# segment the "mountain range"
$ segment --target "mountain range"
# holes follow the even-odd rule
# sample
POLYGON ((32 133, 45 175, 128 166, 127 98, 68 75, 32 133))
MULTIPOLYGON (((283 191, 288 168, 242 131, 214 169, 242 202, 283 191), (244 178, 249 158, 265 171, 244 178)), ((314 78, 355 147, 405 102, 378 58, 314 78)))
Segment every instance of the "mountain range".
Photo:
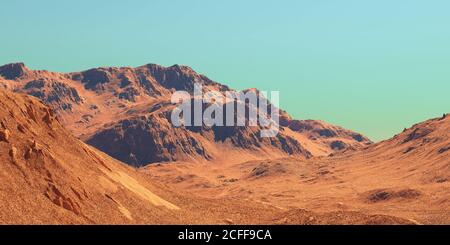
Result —
POLYGON ((264 138, 260 136, 261 126, 206 127, 174 127, 170 120, 170 113, 174 107, 170 99, 175 91, 182 90, 191 92, 196 84, 201 84, 204 90, 224 92, 234 90, 197 73, 187 66, 176 65, 169 67, 150 64, 134 68, 124 67, 96 68, 80 72, 62 73, 29 69, 22 62, 0 66, 0 114, 1 174, 4 184, 0 191, 0 223, 70 224, 131 223, 176 224, 185 223, 212 223, 239 224, 243 223, 316 224, 443 224, 450 222, 450 159, 450 117, 446 115, 417 124, 388 140, 374 143, 362 134, 317 120, 296 120, 284 111, 280 111, 280 132, 276 137, 264 138))
POLYGON ((170 101, 172 92, 180 90, 192 92, 195 84, 201 84, 204 90, 225 92, 233 90, 196 73, 189 67, 176 65, 167 68, 154 64, 150 64, 135 68, 96 68, 81 72, 67 73, 58 73, 46 71, 34 71, 29 69, 21 62, 0 67, 0 75, 9 80, 3 83, 8 90, 28 94, 38 98, 53 109, 64 126, 82 140, 119 160, 134 166, 144 166, 151 163, 194 159, 199 160, 217 160, 229 158, 229 154, 223 155, 224 147, 229 152, 237 152, 242 157, 249 159, 279 156, 300 156, 307 157, 325 155, 339 151, 359 148, 371 143, 370 140, 358 133, 319 121, 311 120, 294 120, 285 112, 281 113, 280 132, 275 138, 265 139, 259 136, 261 128, 249 127, 208 127, 173 127, 170 118, 170 113, 174 107, 170 101))

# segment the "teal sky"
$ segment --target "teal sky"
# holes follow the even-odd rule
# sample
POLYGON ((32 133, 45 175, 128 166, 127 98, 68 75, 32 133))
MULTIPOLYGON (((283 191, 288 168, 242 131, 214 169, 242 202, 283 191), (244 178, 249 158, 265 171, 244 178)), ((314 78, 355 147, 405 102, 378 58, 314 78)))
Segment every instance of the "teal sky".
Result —
POLYGON ((3 0, 0 6, 0 64, 21 61, 31 68, 67 72, 102 66, 136 66, 148 63, 156 63, 164 65, 185 64, 217 81, 238 89, 256 87, 265 90, 280 90, 280 105, 298 119, 320 119, 358 131, 375 140, 388 138, 415 123, 450 111, 450 1, 426 0, 376 0, 371 1, 355 0, 264 1, 250 0, 204 1, 168 0, 89 0, 66 1, 56 0, 25 1, 21 0, 9 1, 3 0))

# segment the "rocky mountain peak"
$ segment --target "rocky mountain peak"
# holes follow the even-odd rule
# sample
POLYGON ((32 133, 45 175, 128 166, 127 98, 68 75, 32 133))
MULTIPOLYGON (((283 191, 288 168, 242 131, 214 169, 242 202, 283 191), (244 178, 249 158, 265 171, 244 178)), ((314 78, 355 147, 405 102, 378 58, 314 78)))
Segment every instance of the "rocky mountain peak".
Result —
POLYGON ((8 64, 1 66, 0 67, 0 76, 1 76, 6 79, 11 80, 17 79, 21 77, 29 72, 29 70, 25 65, 24 63, 10 63, 12 64, 8 64))

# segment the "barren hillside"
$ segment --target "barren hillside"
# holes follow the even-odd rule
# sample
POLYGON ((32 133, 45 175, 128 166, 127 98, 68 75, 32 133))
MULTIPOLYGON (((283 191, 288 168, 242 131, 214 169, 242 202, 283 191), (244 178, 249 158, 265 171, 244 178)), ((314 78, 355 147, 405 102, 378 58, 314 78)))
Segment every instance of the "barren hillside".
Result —
MULTIPOLYGON (((306 211, 293 211, 297 209, 304 209, 316 212, 330 212, 341 217, 334 221, 326 220, 332 223, 345 223, 346 216, 339 212, 360 212, 373 215, 381 214, 400 217, 416 223, 435 224, 448 224, 450 220, 450 116, 433 119, 415 125, 389 140, 372 145, 360 150, 338 153, 328 157, 314 157, 309 159, 287 158, 246 161, 242 162, 231 160, 207 165, 191 164, 177 164, 151 165, 141 170, 154 179, 166 183, 176 189, 183 189, 201 196, 212 196, 220 198, 232 196, 253 202, 258 202, 286 210, 286 214, 274 220, 280 223, 294 223, 306 220, 295 215, 307 215, 306 211)), ((320 217, 316 218, 319 223, 320 217)))

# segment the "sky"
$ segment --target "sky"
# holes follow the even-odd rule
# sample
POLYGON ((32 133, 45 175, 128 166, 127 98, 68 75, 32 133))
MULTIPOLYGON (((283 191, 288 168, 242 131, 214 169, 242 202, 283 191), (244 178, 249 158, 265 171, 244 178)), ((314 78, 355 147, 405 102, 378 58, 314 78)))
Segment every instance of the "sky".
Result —
POLYGON ((70 1, 50 0, 30 1, 20 0, 10 1, 0 0, 0 64, 23 61, 29 68, 66 72, 106 66, 136 66, 153 63, 169 66, 175 64, 186 65, 216 81, 238 89, 255 87, 267 91, 280 91, 280 106, 297 119, 320 119, 364 134, 375 141, 389 138, 415 123, 450 112, 450 1, 442 0, 376 0, 273 0, 232 0, 222 1, 200 0, 84 0, 70 1))

